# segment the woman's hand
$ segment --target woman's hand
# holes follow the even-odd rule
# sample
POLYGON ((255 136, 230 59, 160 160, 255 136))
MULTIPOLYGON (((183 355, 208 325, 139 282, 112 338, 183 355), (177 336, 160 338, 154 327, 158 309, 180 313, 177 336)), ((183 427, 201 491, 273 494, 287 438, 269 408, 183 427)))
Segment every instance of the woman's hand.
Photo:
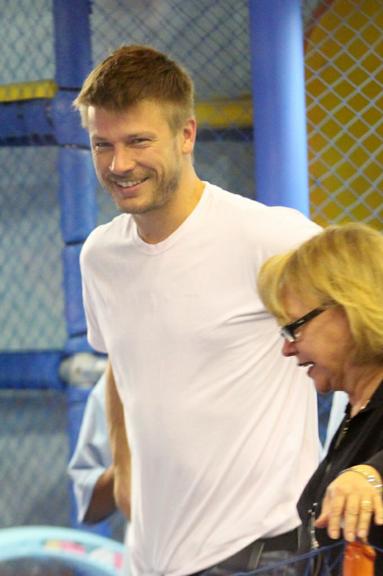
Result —
POLYGON ((343 536, 346 541, 351 542, 358 538, 366 542, 372 518, 374 517, 375 524, 383 525, 382 478, 376 469, 367 465, 358 465, 344 471, 328 486, 322 504, 321 513, 315 522, 315 528, 327 528, 328 535, 335 540, 340 537, 341 529, 343 529, 343 536))

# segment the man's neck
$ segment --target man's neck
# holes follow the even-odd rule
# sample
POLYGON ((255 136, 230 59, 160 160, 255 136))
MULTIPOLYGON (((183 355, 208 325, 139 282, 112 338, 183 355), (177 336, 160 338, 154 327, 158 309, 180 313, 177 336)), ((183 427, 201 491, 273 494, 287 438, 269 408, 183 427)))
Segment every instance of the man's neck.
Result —
POLYGON ((159 210, 154 210, 144 214, 137 214, 133 216, 136 223, 139 236, 144 241, 150 244, 155 244, 164 240, 172 234, 187 218, 191 214, 198 203, 202 195, 204 187, 204 184, 196 175, 187 186, 183 186, 180 193, 176 197, 176 201, 159 210))

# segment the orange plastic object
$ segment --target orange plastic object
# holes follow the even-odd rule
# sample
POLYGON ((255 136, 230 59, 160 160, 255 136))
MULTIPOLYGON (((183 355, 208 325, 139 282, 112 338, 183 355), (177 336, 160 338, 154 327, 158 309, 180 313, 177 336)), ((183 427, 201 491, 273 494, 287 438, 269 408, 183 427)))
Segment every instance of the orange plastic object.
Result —
POLYGON ((358 542, 347 543, 345 548, 343 564, 343 576, 374 576, 374 562, 376 555, 375 550, 367 544, 357 541, 358 542))

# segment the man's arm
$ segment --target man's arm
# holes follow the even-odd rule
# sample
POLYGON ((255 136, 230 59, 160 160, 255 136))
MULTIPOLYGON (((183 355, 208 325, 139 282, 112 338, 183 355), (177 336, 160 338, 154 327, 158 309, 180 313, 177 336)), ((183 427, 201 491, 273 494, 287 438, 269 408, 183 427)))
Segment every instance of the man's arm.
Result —
POLYGON ((110 443, 113 458, 114 480, 114 496, 117 506, 129 520, 130 517, 131 495, 131 460, 130 453, 125 426, 123 408, 121 400, 117 390, 110 361, 106 373, 106 410, 110 443))
POLYGON ((101 521, 107 518, 116 511, 117 507, 114 496, 114 469, 111 464, 99 477, 94 487, 90 501, 84 517, 83 522, 93 524, 101 521))

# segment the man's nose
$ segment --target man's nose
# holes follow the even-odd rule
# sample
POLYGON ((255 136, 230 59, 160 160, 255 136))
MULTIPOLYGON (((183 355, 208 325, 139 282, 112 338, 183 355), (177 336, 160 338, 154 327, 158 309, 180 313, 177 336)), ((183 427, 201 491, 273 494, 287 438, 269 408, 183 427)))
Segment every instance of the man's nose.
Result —
POLYGON ((132 151, 125 147, 123 148, 117 148, 117 146, 114 150, 112 159, 109 168, 110 172, 116 174, 123 174, 132 170, 135 166, 135 162, 132 151))

